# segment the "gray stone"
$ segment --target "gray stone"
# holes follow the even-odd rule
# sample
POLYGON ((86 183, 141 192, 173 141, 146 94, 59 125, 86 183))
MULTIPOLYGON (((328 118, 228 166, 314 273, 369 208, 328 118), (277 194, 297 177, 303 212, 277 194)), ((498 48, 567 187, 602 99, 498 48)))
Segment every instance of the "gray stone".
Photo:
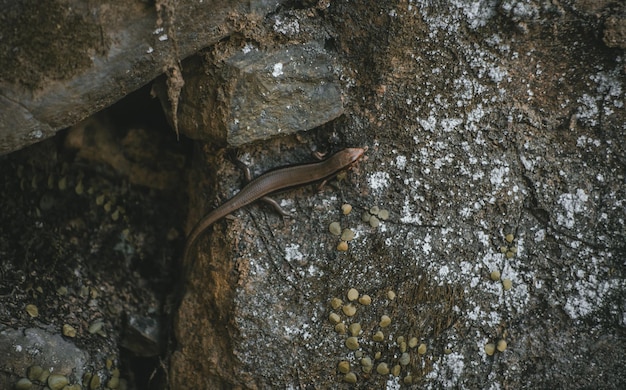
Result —
MULTIPOLYGON (((292 45, 268 52, 251 49, 232 55, 216 72, 206 72, 203 66, 197 63, 183 66, 187 73, 182 75, 186 81, 179 108, 179 128, 181 132, 195 139, 200 139, 223 145, 237 146, 277 136, 313 129, 338 117, 343 113, 342 95, 333 67, 332 58, 321 48, 313 44, 303 46, 292 45)), ((164 99, 163 86, 159 95, 164 99)))
POLYGON ((129 2, 118 0, 92 3, 76 0, 46 2, 32 1, 16 2, 1 0, 0 4, 5 11, 0 14, 0 139, 0 154, 12 151, 54 135, 56 131, 73 125, 92 114, 106 107, 149 82, 181 60, 229 35, 236 27, 232 20, 259 17, 276 8, 280 1, 209 1, 201 2, 185 0, 175 2, 157 1, 153 6, 148 2, 129 2))
MULTIPOLYGON (((84 368, 89 358, 89 354, 79 348, 73 343, 64 338, 59 334, 51 333, 43 329, 36 328, 14 329, 5 327, 0 329, 0 354, 2 358, 0 366, 3 372, 10 372, 19 376, 25 376, 27 367, 38 365, 57 374, 66 375, 73 375, 74 379, 82 377, 84 368)), ((0 388, 13 388, 13 384, 8 376, 2 375, 0 379, 0 388)))

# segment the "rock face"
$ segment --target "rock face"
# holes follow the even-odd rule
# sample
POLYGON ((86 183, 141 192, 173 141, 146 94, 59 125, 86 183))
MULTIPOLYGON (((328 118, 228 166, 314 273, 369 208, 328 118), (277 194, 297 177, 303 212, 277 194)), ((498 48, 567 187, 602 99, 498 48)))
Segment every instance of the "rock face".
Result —
MULTIPOLYGON (((183 64, 185 85, 182 90, 178 111, 178 130, 192 138, 235 147, 255 141, 267 139, 277 135, 286 135, 311 129, 333 120, 344 112, 338 76, 334 71, 332 57, 316 44, 283 46, 273 50, 262 50, 249 46, 216 64, 200 64, 198 58, 183 64)), ((159 95, 167 108, 166 84, 161 82, 159 95)))
POLYGON ((173 2, 158 0, 154 6, 147 2, 130 2, 118 0, 88 3, 78 0, 61 0, 49 2, 3 0, 0 4, 5 11, 0 16, 0 141, 0 154, 40 141, 100 110, 154 79, 158 75, 176 66, 178 61, 232 33, 238 26, 237 19, 258 18, 277 7, 279 1, 208 1, 200 2, 188 0, 173 2))
MULTIPOLYGON (((71 376, 72 381, 80 383, 90 355, 56 332, 50 332, 37 328, 15 329, 0 327, 0 350, 4 356, 1 366, 4 372, 11 372, 26 377, 27 373, 26 367, 40 366, 49 371, 48 375, 52 372, 66 376, 71 376)), ((0 379, 0 383, 4 389, 13 388, 13 383, 3 375, 0 379)), ((33 380, 45 383, 45 379, 38 375, 33 380)))
MULTIPOLYGON (((578 2, 570 8, 551 3, 506 1, 502 2, 450 2, 443 8, 436 2, 335 2, 317 19, 314 12, 292 10, 273 16, 273 28, 299 25, 299 33, 281 32, 283 40, 306 39, 310 31, 326 29, 342 70, 345 114, 335 127, 344 146, 369 146, 368 157, 347 179, 320 193, 305 187, 278 196, 293 214, 286 222, 261 207, 252 206, 211 227, 198 246, 197 261, 175 323, 177 349, 172 356, 170 376, 175 387, 241 388, 335 388, 348 381, 357 388, 452 387, 482 388, 487 380, 500 387, 562 386, 622 388, 625 384, 623 347, 625 269, 622 263, 626 230, 625 144, 624 63, 621 51, 607 47, 599 30, 612 10, 598 2, 578 2), (344 251, 327 227, 334 222, 357 233, 344 251), (390 217, 375 229, 370 223, 376 207, 389 210, 390 217), (354 288, 371 298, 369 306, 350 299, 347 292, 354 288), (349 202, 358 213, 342 214, 341 204, 349 202)), ((329 126, 319 133, 242 148, 257 165, 258 172, 289 162, 303 161, 296 151, 312 139, 335 140, 329 126)), ((206 147, 200 155, 199 173, 216 162, 215 177, 208 183, 194 181, 196 193, 207 194, 220 182, 218 197, 225 200, 238 190, 233 171, 206 147)), ((209 207, 202 197, 191 203, 190 219, 196 222, 209 207)))
MULTIPOLYGON (((71 325, 97 371, 113 379, 106 360, 123 343, 129 351, 153 361, 138 389, 158 384, 172 388, 404 388, 625 388, 626 269, 624 265, 626 234, 626 118, 622 18, 624 6, 613 1, 332 1, 290 2, 252 23, 230 18, 237 31, 183 64, 185 86, 177 113, 182 127, 204 140, 211 130, 227 145, 241 129, 233 126, 239 117, 249 126, 265 126, 262 119, 282 117, 295 127, 283 100, 263 101, 263 92, 310 88, 296 69, 287 69, 293 47, 307 48, 294 62, 323 81, 312 64, 330 62, 341 84, 344 114, 324 127, 237 147, 255 175, 284 165, 309 161, 312 145, 323 151, 357 146, 370 148, 359 165, 321 190, 312 185, 286 191, 275 197, 291 217, 284 219, 253 203, 211 226, 197 242, 189 275, 175 279, 181 264, 176 244, 204 214, 238 191, 246 180, 227 156, 231 148, 195 147, 193 161, 186 160, 189 150, 167 150, 178 144, 169 128, 159 143, 153 126, 126 129, 87 122, 65 135, 65 143, 46 142, 1 160, 0 212, 1 296, 0 322, 14 329, 71 325), (174 209, 186 202, 155 195, 164 191, 189 197, 186 224, 174 209), (182 285, 176 300, 163 297, 179 279, 182 285), (104 336, 89 333, 103 319, 106 324, 104 336), (299 80, 282 80, 278 64, 299 80), (248 112, 266 109, 274 116, 259 118, 248 112), (79 152, 56 151, 59 145, 74 146, 79 152), (171 329, 169 343, 159 337, 171 329)), ((15 367, 5 372, 13 384, 22 371, 15 367)), ((169 101, 177 79, 170 79, 163 101, 169 101)), ((267 136, 262 133, 246 136, 249 141, 267 136)))

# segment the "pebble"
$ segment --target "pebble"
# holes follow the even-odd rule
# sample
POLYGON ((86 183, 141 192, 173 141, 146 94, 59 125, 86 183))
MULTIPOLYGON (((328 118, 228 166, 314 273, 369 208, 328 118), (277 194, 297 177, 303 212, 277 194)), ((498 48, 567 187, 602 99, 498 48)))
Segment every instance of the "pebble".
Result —
POLYGON ((372 228, 377 228, 380 224, 380 223, 379 219, 375 216, 371 216, 369 220, 369 223, 372 228))
POLYGON ((62 332, 64 336, 68 337, 73 338, 76 336, 76 332, 77 333, 75 328, 68 324, 64 324, 62 328, 62 332))
POLYGON ((98 389, 100 387, 101 383, 101 382, 100 378, 98 374, 94 374, 91 378, 90 382, 89 383, 89 389, 94 390, 98 389))
POLYGON ((353 301, 355 300, 359 297, 359 293, 357 289, 353 288, 350 288, 347 293, 347 297, 349 301, 353 301))
POLYGON ((502 339, 500 340, 499 340, 496 347, 498 351, 503 352, 506 350, 507 346, 507 342, 503 339, 502 339))
POLYGON ((351 350, 355 350, 359 348, 359 343, 357 337, 356 337, 352 336, 354 337, 348 337, 345 342, 346 347, 351 350))
POLYGON ((82 195, 84 192, 84 186, 82 180, 80 180, 75 187, 75 193, 78 195, 82 195))
POLYGON ((29 367, 27 371, 27 377, 31 380, 39 380, 44 371, 42 367, 37 365, 36 365, 29 367))
POLYGON ((382 331, 377 331, 372 337, 373 340, 379 342, 384 340, 384 335, 382 331))
POLYGON ((344 323, 343 322, 339 322, 341 323, 336 324, 334 330, 339 334, 345 334, 346 332, 346 327, 344 323))
POLYGON ((99 320, 98 320, 94 322, 89 326, 88 331, 90 334, 94 334, 99 332, 103 329, 104 323, 103 321, 99 320))
POLYGON ((352 384, 356 383, 357 379, 356 374, 352 373, 354 372, 349 372, 344 376, 344 380, 346 383, 350 383, 352 384))
POLYGON ((342 308, 343 313, 347 316, 350 317, 354 316, 356 313, 356 308, 355 306, 351 304, 346 304, 348 305, 344 305, 342 308))
POLYGON ((347 251, 348 249, 348 243, 345 241, 341 241, 337 246, 336 250, 337 249, 339 251, 347 251))
POLYGON ((51 373, 49 370, 45 369, 43 369, 39 377, 39 381, 43 383, 45 383, 50 375, 51 373))
POLYGON ((25 310, 26 308, 26 312, 33 318, 35 318, 39 315, 37 306, 36 306, 33 304, 27 304, 25 310))
POLYGON ((60 390, 64 388, 65 386, 69 384, 69 380, 65 376, 57 374, 52 374, 48 377, 47 381, 48 387, 52 390, 60 390))
POLYGON ((347 228, 343 230, 341 234, 341 240, 346 241, 350 241, 354 239, 355 235, 355 234, 351 229, 347 228))
POLYGON ((349 331, 352 336, 358 336, 361 330, 361 326, 360 323, 352 323, 354 324, 350 324, 350 325, 348 328, 349 331))
POLYGON ((349 362, 344 360, 345 361, 340 361, 337 368, 340 373, 345 374, 346 374, 350 372, 350 364, 349 362))
POLYGON ((96 197, 96 205, 100 206, 104 204, 105 196, 106 195, 102 194, 96 197))
POLYGON ((27 378, 21 378, 16 382, 14 387, 15 387, 16 390, 29 390, 31 389, 33 385, 31 381, 27 378))

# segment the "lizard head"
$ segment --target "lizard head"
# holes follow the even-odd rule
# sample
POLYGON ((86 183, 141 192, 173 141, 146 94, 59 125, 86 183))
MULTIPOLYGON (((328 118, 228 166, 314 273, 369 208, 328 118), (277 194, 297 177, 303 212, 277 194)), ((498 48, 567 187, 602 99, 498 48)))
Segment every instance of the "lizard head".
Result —
POLYGON ((357 161, 363 156, 367 149, 367 147, 363 148, 347 148, 340 151, 336 153, 337 161, 341 167, 349 167, 357 161))

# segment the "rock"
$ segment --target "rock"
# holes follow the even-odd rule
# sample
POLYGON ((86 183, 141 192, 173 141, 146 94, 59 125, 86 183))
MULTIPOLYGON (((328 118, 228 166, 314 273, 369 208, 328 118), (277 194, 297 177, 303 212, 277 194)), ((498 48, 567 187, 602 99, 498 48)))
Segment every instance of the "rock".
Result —
POLYGON ((161 331, 160 322, 155 318, 132 315, 128 318, 122 339, 120 341, 120 345, 130 351, 137 356, 149 357, 158 356, 161 348, 159 335, 161 331))
MULTIPOLYGON (((0 348, 3 358, 3 371, 17 373, 21 375, 26 375, 26 368, 34 364, 51 369, 55 374, 64 375, 74 375, 82 378, 82 371, 89 358, 89 354, 79 348, 73 343, 65 339, 59 334, 53 334, 38 328, 14 329, 5 327, 0 329, 0 348)), ((0 388, 12 388, 13 384, 10 377, 2 375, 0 379, 0 388)))
POLYGON ((122 2, 88 3, 78 0, 42 3, 37 1, 3 2, 5 11, 0 16, 0 100, 0 155, 42 140, 100 110, 149 82, 178 61, 230 34, 238 26, 233 21, 267 13, 279 5, 280 1, 242 1, 216 2, 178 1, 174 7, 168 2, 122 2))
MULTIPOLYGON (((179 130, 191 138, 204 140, 222 145, 237 146, 277 136, 313 129, 338 117, 343 113, 341 90, 334 72, 332 57, 314 43, 304 46, 284 46, 277 50, 265 51, 249 48, 230 57, 220 66, 213 66, 211 71, 206 71, 205 66, 196 59, 183 66, 186 83, 183 88, 178 113, 179 130)), ((171 118, 164 82, 156 89, 171 118)))
POLYGON ((621 16, 613 15, 606 20, 603 38, 604 43, 609 47, 614 48, 626 49, 626 16, 622 15, 621 16))

